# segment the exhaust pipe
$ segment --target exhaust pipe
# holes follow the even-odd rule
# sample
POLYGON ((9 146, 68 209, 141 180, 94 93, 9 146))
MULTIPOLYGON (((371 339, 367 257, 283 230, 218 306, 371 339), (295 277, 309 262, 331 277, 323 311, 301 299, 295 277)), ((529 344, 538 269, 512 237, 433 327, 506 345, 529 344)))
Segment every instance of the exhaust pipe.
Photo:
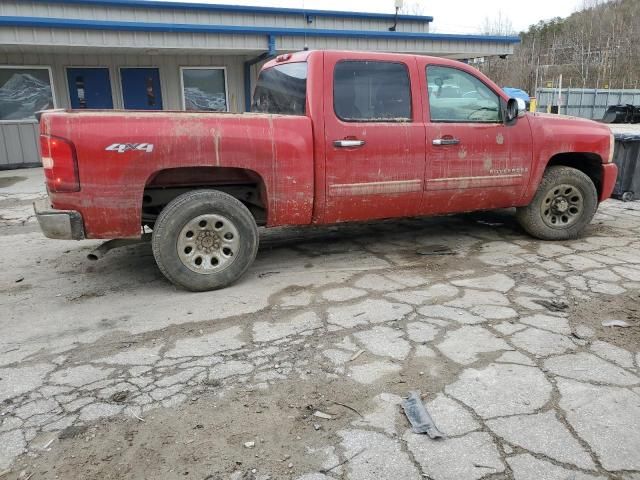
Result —
POLYGON ((147 233, 142 235, 141 239, 115 239, 107 241, 103 243, 99 246, 93 250, 87 255, 87 259, 91 261, 96 261, 103 257, 110 251, 114 249, 137 244, 151 241, 151 233, 147 233))

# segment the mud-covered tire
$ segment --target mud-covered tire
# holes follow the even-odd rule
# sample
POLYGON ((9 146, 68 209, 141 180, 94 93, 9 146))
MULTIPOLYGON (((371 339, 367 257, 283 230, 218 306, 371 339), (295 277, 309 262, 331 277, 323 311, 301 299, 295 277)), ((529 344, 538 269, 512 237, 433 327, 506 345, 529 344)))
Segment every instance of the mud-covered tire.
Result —
POLYGON ((152 249, 158 267, 167 279, 178 286, 191 291, 204 291, 222 288, 231 284, 244 274, 255 258, 258 248, 259 237, 256 222, 247 208, 239 201, 230 195, 214 190, 195 190, 181 195, 173 200, 162 210, 155 223, 152 238, 152 249))
POLYGON ((521 226, 531 235, 542 240, 564 240, 577 238, 591 221, 596 212, 598 205, 598 195, 595 185, 587 175, 577 169, 561 166, 552 166, 545 171, 543 178, 532 201, 528 206, 517 208, 516 217, 521 226))

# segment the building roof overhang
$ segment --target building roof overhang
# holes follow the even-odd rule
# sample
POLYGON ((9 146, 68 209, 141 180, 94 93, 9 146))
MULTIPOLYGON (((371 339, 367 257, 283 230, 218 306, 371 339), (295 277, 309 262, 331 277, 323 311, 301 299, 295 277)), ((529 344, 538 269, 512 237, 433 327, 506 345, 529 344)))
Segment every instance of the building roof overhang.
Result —
POLYGON ((183 33, 211 33, 249 35, 266 35, 300 37, 305 36, 321 37, 350 38, 390 39, 399 40, 443 40, 515 44, 520 42, 520 38, 511 36, 472 35, 387 31, 318 29, 314 28, 294 28, 223 25, 166 23, 76 19, 15 16, 0 16, 0 26, 84 30, 127 31, 183 33))
MULTIPOLYGON (((290 8, 268 7, 237 5, 180 2, 174 1, 142 0, 36 0, 42 3, 49 3, 77 5, 93 5, 101 7, 171 9, 194 10, 216 12, 225 12, 247 14, 292 15, 306 15, 330 17, 393 20, 397 17, 392 13, 379 13, 359 12, 290 8)), ((398 20, 432 22, 433 16, 398 14, 398 20)))

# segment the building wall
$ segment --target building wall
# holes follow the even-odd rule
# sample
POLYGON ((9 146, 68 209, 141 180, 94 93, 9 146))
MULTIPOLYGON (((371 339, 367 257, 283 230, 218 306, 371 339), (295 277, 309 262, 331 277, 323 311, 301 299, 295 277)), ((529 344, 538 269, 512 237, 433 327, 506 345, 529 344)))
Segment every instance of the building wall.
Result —
MULTIPOLYGON (((225 25, 279 28, 297 28, 364 31, 386 31, 393 23, 392 15, 351 15, 347 13, 340 15, 310 15, 310 24, 307 19, 308 15, 301 13, 261 13, 255 8, 253 12, 245 11, 223 11, 224 7, 201 5, 197 8, 190 8, 186 6, 179 8, 156 8, 101 6, 93 4, 69 4, 28 0, 1 0, 0 5, 0 15, 13 16, 24 16, 71 19, 183 24, 200 25, 225 25)), ((397 30, 402 32, 425 33, 429 32, 429 22, 425 20, 414 20, 401 16, 397 30)))
POLYGON ((157 55, 129 54, 118 52, 107 54, 26 54, 20 53, 0 54, 0 65, 36 65, 51 66, 57 108, 69 108, 69 94, 66 73, 66 67, 109 67, 114 104, 114 108, 123 108, 119 71, 119 67, 155 67, 159 68, 164 110, 182 110, 180 67, 195 66, 226 67, 229 105, 231 111, 242 111, 244 106, 243 81, 243 67, 244 57, 229 55, 171 55, 161 54, 157 55))
MULTIPOLYGON (((163 55, 125 54, 116 52, 109 54, 74 54, 0 53, 0 66, 51 66, 54 100, 57 108, 70 108, 68 84, 66 74, 66 67, 109 67, 114 108, 123 108, 119 71, 119 67, 155 67, 159 68, 163 106, 164 110, 183 110, 180 67, 194 66, 211 67, 226 67, 229 108, 231 112, 240 112, 244 110, 243 69, 244 57, 231 55, 163 55)), ((37 147, 38 124, 34 121, 0 122, 0 168, 15 165, 40 163, 37 147)))

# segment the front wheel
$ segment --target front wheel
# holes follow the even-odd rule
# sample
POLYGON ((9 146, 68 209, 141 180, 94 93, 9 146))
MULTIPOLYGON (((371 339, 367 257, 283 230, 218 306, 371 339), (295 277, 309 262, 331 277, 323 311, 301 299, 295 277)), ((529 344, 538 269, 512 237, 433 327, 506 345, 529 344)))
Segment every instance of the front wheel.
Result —
POLYGON ((166 278, 176 285, 191 291, 205 291, 225 287, 237 280, 253 262, 258 248, 258 231, 255 221, 248 209, 238 200, 223 192, 212 190, 196 190, 179 196, 173 200, 163 209, 158 217, 153 230, 152 243, 153 252, 157 265, 166 278))
POLYGON ((594 184, 588 176, 577 169, 561 166, 554 166, 547 169, 532 201, 528 206, 517 208, 516 217, 521 226, 531 235, 542 240, 564 240, 577 238, 592 219, 598 207, 598 195, 594 184))

